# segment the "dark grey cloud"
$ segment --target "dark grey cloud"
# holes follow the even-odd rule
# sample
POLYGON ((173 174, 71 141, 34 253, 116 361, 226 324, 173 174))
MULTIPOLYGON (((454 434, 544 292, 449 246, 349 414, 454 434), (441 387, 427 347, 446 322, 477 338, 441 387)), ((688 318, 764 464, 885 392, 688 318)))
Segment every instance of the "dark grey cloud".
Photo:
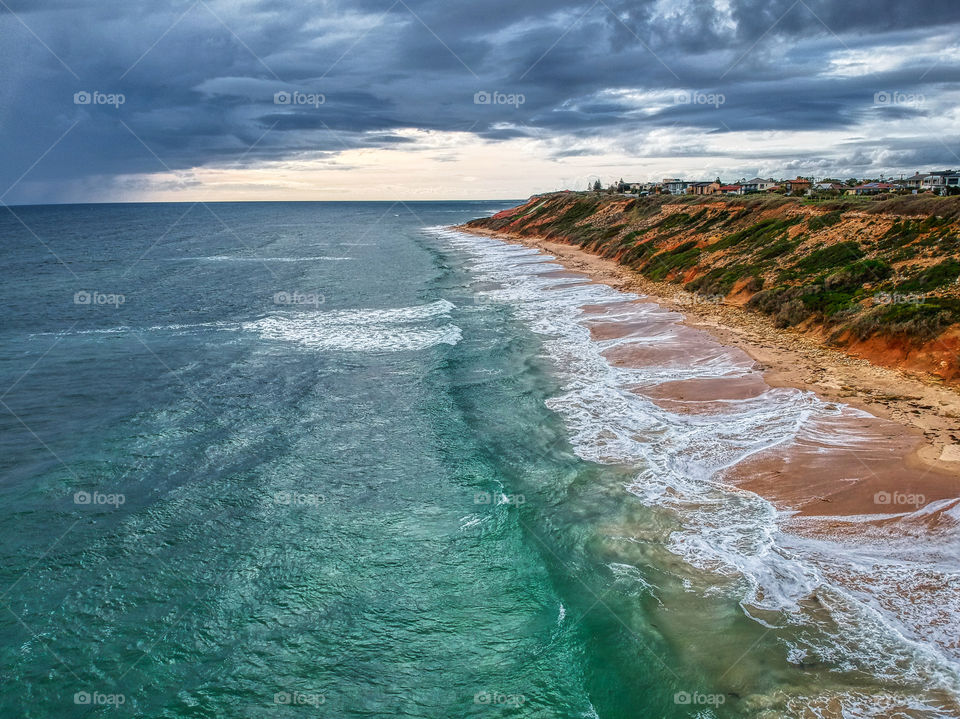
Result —
MULTIPOLYGON (((770 130, 844 130, 874 119, 918 124, 911 146, 876 137, 889 148, 883 159, 907 165, 951 164, 939 139, 924 137, 923 124, 947 111, 942 100, 960 91, 960 66, 956 51, 960 6, 955 0, 906 3, 901 0, 729 0, 637 1, 500 0, 455 4, 442 0, 333 0, 318 4, 292 0, 169 0, 143 5, 120 0, 5 0, 10 11, 0 9, 0 53, 6 72, 0 91, 0 194, 27 173, 2 199, 7 204, 56 197, 57 183, 207 166, 243 166, 310 153, 323 158, 350 148, 413 146, 405 130, 467 131, 493 141, 522 137, 569 137, 573 142, 551 152, 557 158, 586 154, 576 141, 640 137, 656 129, 685 128, 704 134, 770 130), (82 91, 124 95, 124 104, 75 104, 74 94, 82 91), (475 104, 478 90, 524 96, 518 105, 475 104), (275 104, 276 92, 323 95, 323 104, 275 104), (722 104, 674 102, 677 91, 723 96, 722 104), (923 98, 923 102, 877 103, 876 94, 887 92, 923 98), (840 56, 858 68, 850 72, 832 62, 840 56)), ((877 160, 877 153, 850 147, 845 166, 877 160)), ((782 162, 813 161, 802 150, 782 162)), ((698 142, 691 142, 679 152, 697 153, 698 142)))

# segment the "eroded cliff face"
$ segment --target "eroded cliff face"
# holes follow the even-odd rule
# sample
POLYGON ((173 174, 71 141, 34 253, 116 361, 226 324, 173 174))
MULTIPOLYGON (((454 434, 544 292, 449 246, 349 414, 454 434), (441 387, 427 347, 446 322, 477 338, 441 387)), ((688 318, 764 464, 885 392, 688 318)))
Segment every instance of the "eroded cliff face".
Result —
POLYGON ((625 265, 650 280, 676 283, 704 302, 723 301, 766 316, 779 328, 791 327, 821 336, 824 342, 881 365, 930 373, 953 383, 960 380, 960 198, 900 197, 877 201, 853 199, 808 206, 798 199, 770 196, 721 199, 684 197, 633 198, 589 193, 557 193, 534 197, 520 206, 468 223, 466 228, 491 230, 519 236, 538 236, 572 244, 625 265))

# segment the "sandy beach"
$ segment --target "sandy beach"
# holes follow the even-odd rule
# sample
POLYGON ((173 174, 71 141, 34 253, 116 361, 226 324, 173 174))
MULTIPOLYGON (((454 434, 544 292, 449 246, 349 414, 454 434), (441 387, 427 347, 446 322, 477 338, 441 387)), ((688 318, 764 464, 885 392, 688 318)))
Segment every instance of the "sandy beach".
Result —
MULTIPOLYGON (((707 413, 718 403, 755 397, 772 387, 791 387, 812 391, 824 400, 864 410, 856 416, 840 415, 833 426, 818 428, 816 436, 803 436, 787 451, 763 451, 726 472, 724 480, 765 497, 782 509, 810 517, 875 516, 875 523, 887 523, 930 503, 960 497, 960 393, 931 379, 879 367, 823 346, 801 333, 774 329, 767 320, 730 304, 699 303, 673 284, 651 282, 612 261, 556 241, 457 228, 533 247, 553 255, 565 269, 556 273, 557 278, 577 277, 643 295, 644 300, 678 312, 685 342, 669 346, 625 344, 618 349, 615 339, 656 333, 657 328, 639 323, 603 322, 600 308, 584 308, 602 321, 589 324, 594 339, 614 341, 606 355, 613 364, 627 366, 680 363, 722 352, 742 354, 743 362, 757 371, 736 379, 671 381, 635 390, 674 412, 707 413)), ((936 524, 936 511, 927 522, 936 524)))

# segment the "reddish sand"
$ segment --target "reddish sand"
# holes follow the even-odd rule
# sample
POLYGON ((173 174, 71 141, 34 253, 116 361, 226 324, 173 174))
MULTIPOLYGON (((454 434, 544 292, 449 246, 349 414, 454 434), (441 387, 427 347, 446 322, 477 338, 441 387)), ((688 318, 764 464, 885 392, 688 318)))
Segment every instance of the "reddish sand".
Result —
MULTIPOLYGON (((676 285, 652 282, 612 260, 589 253, 575 246, 537 237, 518 237, 488 231, 458 228, 539 249, 552 255, 565 267, 565 278, 575 271, 620 290, 639 293, 662 307, 676 310, 682 326, 703 329, 722 344, 739 348, 757 362, 767 384, 777 387, 793 387, 813 391, 825 400, 851 405, 898 424, 904 434, 917 439, 915 459, 955 477, 956 494, 960 496, 960 391, 928 376, 877 366, 825 346, 817 336, 774 328, 767 318, 745 311, 734 303, 691 303, 689 294, 676 285)), ((619 305, 613 308, 598 306, 584 308, 599 319, 622 309, 619 305)), ((598 339, 613 339, 611 329, 598 323, 593 335, 598 339)))
POLYGON ((719 401, 740 400, 758 396, 770 388, 758 373, 752 373, 746 376, 731 378, 701 378, 671 381, 646 389, 643 393, 654 400, 659 405, 676 412, 696 412, 698 405, 719 401))
MULTIPOLYGON (((956 556, 957 511, 960 501, 960 400, 951 388, 934 386, 891 370, 877 368, 777 331, 736 308, 711 306, 679 307, 656 295, 657 305, 679 311, 651 310, 650 299, 584 308, 592 338, 606 345, 605 357, 614 365, 667 367, 628 389, 675 414, 725 416, 735 404, 769 393, 775 397, 793 393, 792 387, 817 394, 826 404, 809 403, 818 410, 799 425, 795 437, 727 468, 720 480, 764 497, 782 511, 778 526, 798 546, 829 547, 813 563, 833 584, 853 593, 868 593, 870 601, 901 622, 916 636, 924 638, 957 655, 956 591, 949 558, 956 556), (725 376, 670 379, 673 367, 679 373, 696 366, 731 372, 725 376), (723 360, 711 366, 710 358, 723 360)), ((651 295, 643 281, 612 262, 567 246, 523 238, 524 243, 540 247, 594 279, 620 289, 651 295)), ((821 603, 815 591, 807 601, 821 603)), ((955 706, 946 696, 944 706, 955 706)))
MULTIPOLYGON (((915 511, 927 503, 960 496, 960 485, 955 474, 922 462, 915 454, 923 438, 895 422, 862 413, 848 412, 839 417, 821 417, 809 423, 795 441, 760 453, 724 472, 724 481, 764 496, 780 508, 804 516, 892 515, 915 511)), ((771 390, 756 362, 740 349, 722 344, 703 330, 682 325, 678 313, 644 312, 643 303, 637 301, 585 307, 592 338, 612 345, 604 354, 613 365, 632 367, 675 365, 680 368, 722 357, 724 365, 742 368, 742 376, 677 380, 654 385, 633 387, 633 391, 674 412, 688 414, 721 414, 730 408, 725 402, 752 398, 771 390), (633 340, 618 345, 617 339, 633 340)), ((875 523, 891 521, 880 516, 875 523)))

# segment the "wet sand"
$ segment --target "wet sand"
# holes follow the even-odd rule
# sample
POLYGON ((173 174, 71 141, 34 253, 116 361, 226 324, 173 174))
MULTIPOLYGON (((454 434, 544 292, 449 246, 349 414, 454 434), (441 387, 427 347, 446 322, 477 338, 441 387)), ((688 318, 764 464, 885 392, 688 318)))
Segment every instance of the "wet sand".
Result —
MULTIPOLYGON (((565 268, 549 272, 559 290, 583 282, 601 283, 642 297, 581 307, 584 325, 610 365, 624 369, 618 387, 647 401, 669 412, 662 421, 677 428, 672 450, 696 472, 701 457, 733 502, 745 511, 745 523, 718 507, 720 534, 703 534, 705 543, 732 541, 734 557, 743 545, 747 576, 760 583, 756 594, 741 605, 750 623, 717 633, 715 613, 683 610, 689 598, 652 607, 664 637, 710 636, 710 642, 690 643, 697 667, 710 667, 728 694, 738 696, 751 715, 841 718, 865 701, 891 716, 958 716, 956 663, 960 658, 960 589, 956 569, 960 560, 960 462, 951 460, 951 446, 960 449, 960 396, 953 390, 862 362, 765 324, 765 320, 732 306, 681 305, 616 263, 566 245, 524 238, 512 240, 550 254, 565 268), (737 489, 768 501, 773 514, 769 544, 755 536, 748 502, 740 506, 737 489), (781 651, 759 651, 768 632, 777 632, 791 649, 785 663, 781 651), (680 443, 686 430, 698 437, 698 425, 717 438, 716 448, 693 438, 689 454, 680 443), (796 605, 785 612, 764 609, 768 597, 791 597, 800 589, 796 605), (800 638, 789 616, 825 632, 820 639, 800 638), (838 666, 855 667, 868 656, 866 674, 840 676, 838 666), (724 465, 725 442, 741 448, 724 465), (771 678, 790 689, 785 694, 770 691, 771 678), (767 629, 755 637, 749 628, 756 619, 767 629), (923 694, 924 706, 918 710, 911 697, 923 694), (779 432, 767 433, 763 428, 781 423, 779 432), (812 575, 819 583, 805 586, 812 575)), ((645 538, 646 526, 612 528, 611 537, 645 538)), ((643 477, 626 491, 642 493, 643 477)), ((714 527, 708 516, 696 519, 714 527)))
MULTIPOLYGON (((616 366, 632 367, 711 366, 714 361, 743 368, 738 376, 672 380, 632 389, 673 413, 722 414, 727 403, 752 399, 781 386, 811 391, 824 399, 864 410, 838 412, 838 416, 809 423, 789 445, 764 450, 724 472, 723 481, 765 497, 783 511, 801 517, 842 517, 859 516, 871 523, 889 523, 932 502, 960 497, 960 461, 951 460, 960 425, 950 414, 960 415, 960 395, 950 388, 930 385, 898 372, 858 362, 836 351, 799 346, 793 333, 773 330, 790 341, 777 344, 766 332, 761 342, 749 333, 764 321, 738 308, 727 308, 741 314, 738 323, 718 321, 714 306, 680 307, 675 300, 651 294, 651 284, 614 262, 567 245, 534 238, 510 238, 494 233, 480 232, 541 249, 555 256, 564 268, 554 274, 568 280, 581 277, 647 296, 639 302, 584 307, 593 339, 605 343, 605 357, 616 366), (644 312, 644 304, 651 302, 678 312, 644 312), (696 315, 696 310, 707 310, 710 321, 696 315), (878 403, 878 392, 886 399, 878 403)), ((937 524, 936 511, 929 522, 937 524)))
MULTIPOLYGON (((605 442, 654 443, 661 432, 672 462, 646 465, 626 491, 654 502, 693 522, 692 535, 680 529, 665 539, 664 553, 702 557, 721 583, 738 576, 754 587, 731 615, 748 623, 718 633, 716 614, 689 610, 689 595, 653 607, 658 628, 669 637, 710 636, 710 641, 686 643, 697 667, 710 667, 723 689, 759 716, 844 717, 852 706, 890 707, 889 716, 956 716, 960 625, 960 464, 940 457, 957 428, 948 413, 960 404, 955 393, 803 343, 735 307, 686 307, 652 292, 648 283, 617 264, 569 246, 524 238, 514 241, 553 255, 566 269, 549 271, 559 282, 546 290, 598 282, 641 297, 578 307, 584 315, 577 318, 609 365, 624 369, 610 379, 611 426, 595 437, 603 462, 605 442), (695 493, 690 503, 682 481, 664 491, 650 468, 691 478, 702 476, 708 493, 719 482, 723 506, 695 493), (618 411, 647 416, 647 402, 667 411, 649 425, 618 420, 618 411), (925 704, 943 712, 913 711, 912 697, 923 694, 925 704), (776 650, 759 652, 768 633, 779 634, 776 650), (635 393, 640 401, 620 403, 618 393, 635 393), (794 632, 794 626, 816 627, 811 634, 794 632), (758 637, 750 632, 755 621, 765 628, 758 637), (854 675, 839 667, 862 667, 863 673, 854 675), (791 689, 784 694, 769 689, 777 684, 791 689), (939 429, 924 434, 923 422, 939 429), (780 641, 790 648, 785 662, 780 641), (873 412, 874 406, 898 411, 873 412)), ((650 526, 641 523, 610 528, 610 538, 637 548, 637 562, 650 564, 650 526)), ((713 578, 703 589, 706 596, 714 589, 713 578)))
MULTIPOLYGON (((802 429, 796 440, 786 446, 768 450, 737 464, 722 475, 725 482, 761 495, 780 508, 804 515, 874 515, 915 511, 927 503, 960 496, 960 484, 954 474, 923 463, 916 455, 921 438, 909 433, 898 423, 859 412, 854 415, 818 419, 802 429)), ((589 323, 593 338, 613 345, 604 354, 612 364, 627 367, 687 365, 720 359, 743 368, 742 376, 673 381, 633 390, 672 412, 695 414, 722 414, 733 403, 757 397, 772 389, 749 356, 738 348, 724 346, 701 330, 675 325, 672 338, 649 344, 615 344, 615 340, 663 335, 666 323, 662 317, 647 319, 642 315, 635 321, 589 323)))
POLYGON ((650 281, 613 260, 597 256, 571 245, 535 237, 516 236, 459 226, 460 231, 489 236, 539 249, 554 256, 567 272, 580 273, 595 281, 626 291, 645 295, 647 300, 682 314, 681 322, 684 326, 701 329, 722 344, 738 348, 755 361, 767 384, 774 387, 793 387, 812 391, 825 400, 836 401, 865 410, 878 417, 892 420, 917 439, 916 461, 949 473, 957 478, 957 488, 960 495, 960 389, 945 385, 936 378, 877 366, 824 345, 814 337, 797 331, 776 329, 766 318, 731 304, 696 302, 678 285, 650 281))

